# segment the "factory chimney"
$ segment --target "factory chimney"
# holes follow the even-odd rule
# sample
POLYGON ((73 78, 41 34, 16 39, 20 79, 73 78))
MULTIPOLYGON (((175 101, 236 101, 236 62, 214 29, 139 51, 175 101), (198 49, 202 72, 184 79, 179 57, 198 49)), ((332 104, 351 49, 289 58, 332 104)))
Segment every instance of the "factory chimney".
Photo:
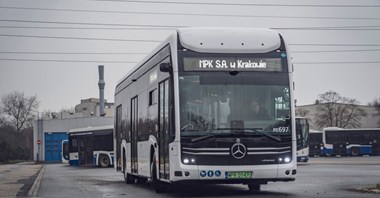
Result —
POLYGON ((99 99, 100 99, 99 103, 99 106, 100 116, 104 116, 105 115, 104 110, 104 89, 105 85, 104 76, 104 67, 103 65, 99 65, 98 67, 99 73, 99 80, 98 84, 99 88, 99 96, 100 94, 99 99))

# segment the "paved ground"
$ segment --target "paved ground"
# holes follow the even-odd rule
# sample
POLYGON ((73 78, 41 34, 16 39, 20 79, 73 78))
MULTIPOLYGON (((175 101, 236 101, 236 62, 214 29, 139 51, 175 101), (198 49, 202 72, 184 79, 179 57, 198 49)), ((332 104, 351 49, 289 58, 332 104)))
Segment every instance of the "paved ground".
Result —
POLYGON ((380 182, 380 157, 359 157, 355 158, 312 158, 309 164, 303 164, 298 167, 298 176, 296 181, 286 183, 282 182, 274 183, 270 183, 262 187, 262 192, 254 194, 247 192, 247 187, 242 185, 197 185, 175 186, 168 193, 156 194, 150 184, 142 184, 126 185, 123 180, 121 173, 117 173, 113 168, 99 169, 101 168, 91 168, 71 167, 61 164, 45 165, 45 171, 38 196, 43 197, 132 197, 226 197, 330 197, 379 197, 379 194, 375 194, 354 192, 353 189, 361 187, 367 187, 380 182))
POLYGON ((0 197, 26 197, 36 178, 38 174, 41 169, 42 165, 38 164, 34 164, 33 162, 27 162, 23 163, 13 164, 0 165, 0 197))

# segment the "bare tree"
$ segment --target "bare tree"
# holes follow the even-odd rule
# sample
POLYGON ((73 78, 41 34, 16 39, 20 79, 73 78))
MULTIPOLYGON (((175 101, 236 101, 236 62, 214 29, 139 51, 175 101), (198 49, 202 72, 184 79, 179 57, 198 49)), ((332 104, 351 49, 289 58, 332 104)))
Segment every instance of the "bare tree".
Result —
MULTIPOLYGON (((372 102, 368 103, 368 105, 375 108, 376 110, 376 112, 374 116, 378 116, 380 117, 380 98, 375 98, 372 102)), ((380 119, 378 120, 378 124, 380 127, 380 119)))
POLYGON ((34 118, 34 116, 37 111, 39 105, 39 101, 37 100, 37 96, 26 97, 22 92, 15 91, 6 95, 1 98, 1 111, 6 118, 15 128, 17 133, 20 133, 22 129, 26 127, 31 126, 34 118))
POLYGON ((307 116, 310 111, 303 108, 298 108, 295 112, 296 116, 305 117, 307 116))
POLYGON ((360 127, 361 123, 361 118, 367 116, 366 112, 358 106, 358 100, 354 99, 343 97, 335 91, 329 91, 319 95, 319 100, 318 98, 319 103, 317 107, 316 122, 317 126, 322 128, 325 127, 355 128, 360 127))

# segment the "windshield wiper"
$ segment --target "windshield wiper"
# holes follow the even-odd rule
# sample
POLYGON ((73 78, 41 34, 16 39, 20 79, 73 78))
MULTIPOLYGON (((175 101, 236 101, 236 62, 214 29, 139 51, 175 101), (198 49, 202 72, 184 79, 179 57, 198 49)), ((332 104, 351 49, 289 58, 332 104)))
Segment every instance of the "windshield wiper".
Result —
POLYGON ((280 137, 276 137, 267 133, 257 130, 259 129, 251 128, 246 129, 244 128, 219 128, 216 130, 231 130, 231 132, 235 131, 235 133, 239 133, 247 131, 252 131, 260 134, 269 138, 278 142, 281 142, 281 138, 280 137))
POLYGON ((192 137, 191 142, 195 142, 199 141, 213 137, 214 137, 218 134, 211 134, 211 135, 196 137, 198 138, 193 138, 192 137))
POLYGON ((280 137, 276 137, 267 133, 260 131, 256 129, 244 129, 246 130, 255 131, 253 132, 259 133, 265 136, 278 142, 281 142, 281 138, 280 137))
POLYGON ((281 142, 281 138, 280 137, 276 137, 267 133, 260 131, 257 129, 251 128, 247 129, 237 128, 218 128, 214 130, 230 130, 230 132, 228 133, 216 133, 198 137, 196 138, 191 139, 191 142, 196 142, 207 139, 212 138, 218 136, 232 135, 236 135, 237 134, 242 135, 246 134, 245 131, 250 131, 258 133, 262 135, 278 142, 281 142))
POLYGON ((195 142, 207 139, 218 136, 232 135, 232 133, 214 133, 212 134, 207 135, 203 136, 202 136, 195 138, 191 139, 191 142, 195 142))

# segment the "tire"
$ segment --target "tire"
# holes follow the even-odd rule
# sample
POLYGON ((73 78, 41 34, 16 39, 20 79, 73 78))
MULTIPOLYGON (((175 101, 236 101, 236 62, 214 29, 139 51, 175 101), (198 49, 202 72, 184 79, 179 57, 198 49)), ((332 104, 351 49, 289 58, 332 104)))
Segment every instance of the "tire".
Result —
POLYGON ((126 161, 124 158, 123 162, 124 178, 125 183, 128 184, 133 184, 135 183, 135 179, 132 175, 127 173, 126 166, 126 161))
POLYGON ((259 192, 261 189, 261 185, 260 184, 252 183, 250 184, 248 184, 249 191, 252 192, 259 192))
MULTIPOLYGON (((166 192, 166 187, 164 183, 160 181, 159 180, 157 177, 157 170, 155 162, 156 161, 154 157, 152 161, 151 164, 151 177, 153 178, 151 178, 153 186, 156 192, 157 193, 161 193, 166 192)), ((154 156, 154 154, 152 155, 154 156)))
POLYGON ((360 155, 360 151, 358 147, 355 147, 351 148, 351 155, 354 156, 359 156, 360 155))
POLYGON ((100 155, 99 160, 99 165, 101 168, 105 168, 110 166, 110 160, 108 156, 106 155, 100 155))

